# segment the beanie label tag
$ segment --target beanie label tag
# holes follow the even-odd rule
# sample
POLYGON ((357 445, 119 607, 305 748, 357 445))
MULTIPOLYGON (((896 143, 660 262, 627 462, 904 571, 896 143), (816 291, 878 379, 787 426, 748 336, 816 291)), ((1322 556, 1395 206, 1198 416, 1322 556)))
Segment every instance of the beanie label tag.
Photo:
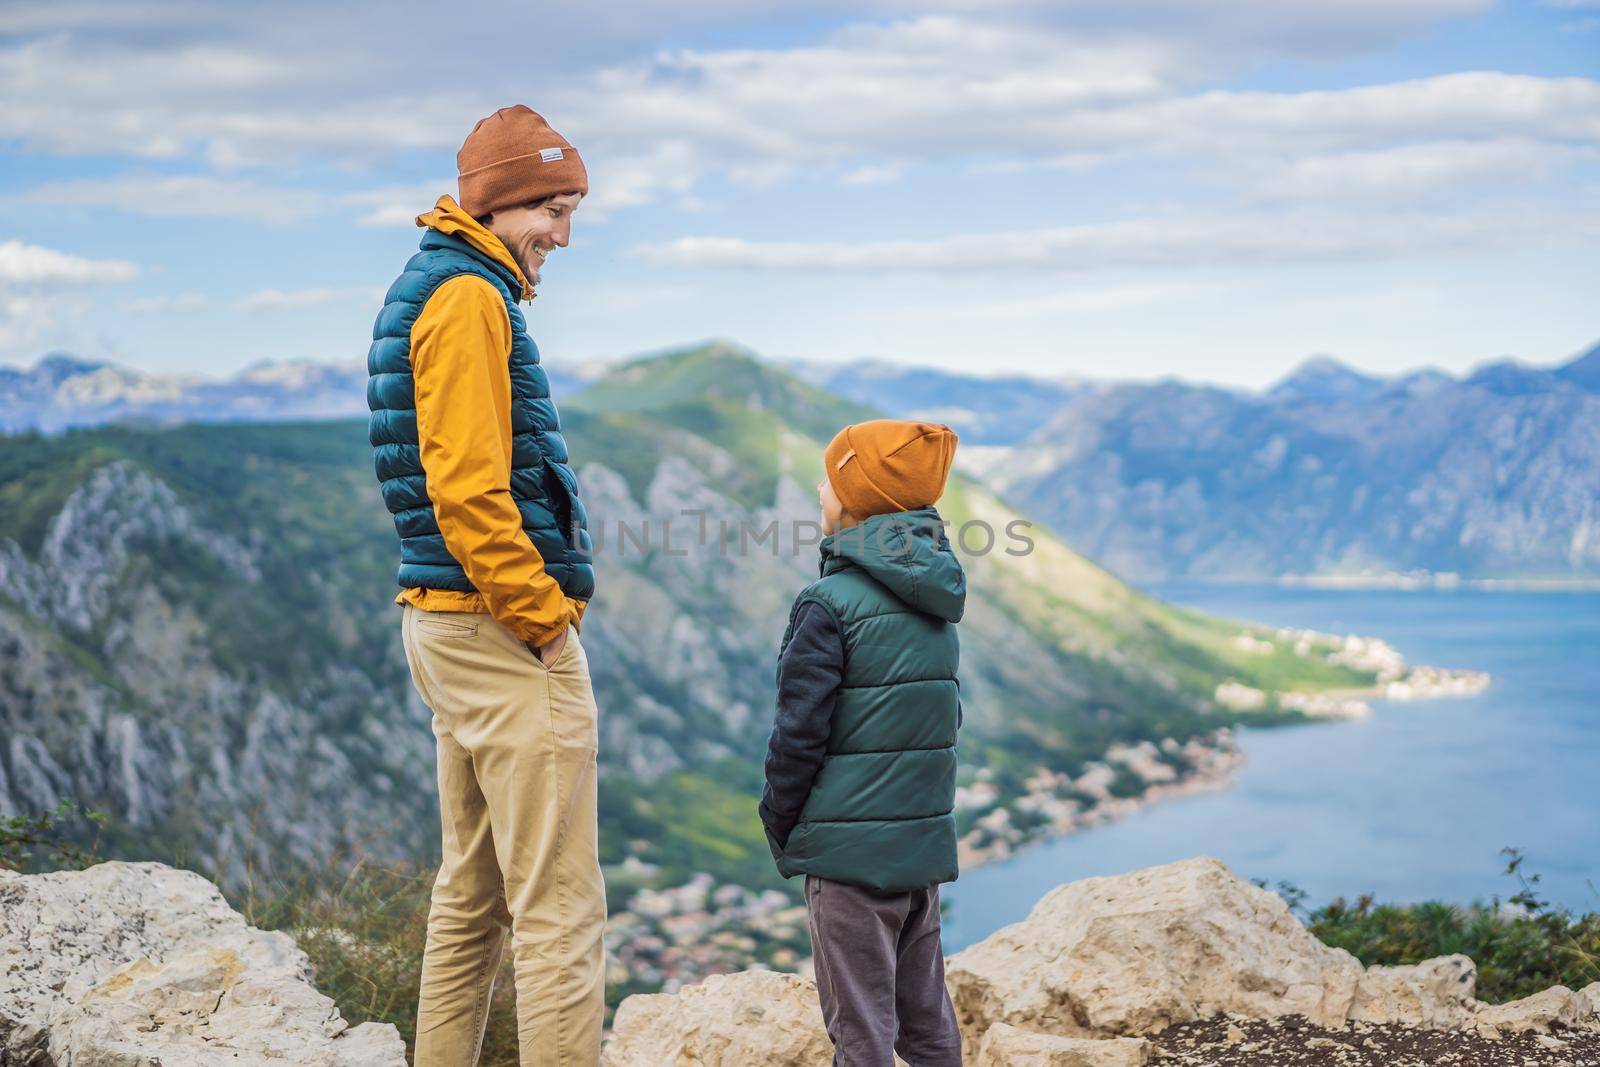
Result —
POLYGON ((857 454, 853 448, 846 451, 835 464, 835 469, 842 469, 845 464, 857 454))
POLYGON ((563 158, 563 147, 542 148, 539 153, 542 162, 547 163, 559 161, 563 158))

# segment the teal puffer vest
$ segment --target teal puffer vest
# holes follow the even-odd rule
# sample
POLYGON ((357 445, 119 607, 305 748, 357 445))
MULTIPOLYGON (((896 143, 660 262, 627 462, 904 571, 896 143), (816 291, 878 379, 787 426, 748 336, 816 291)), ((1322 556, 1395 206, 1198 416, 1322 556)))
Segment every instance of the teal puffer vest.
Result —
POLYGON ((510 488, 525 530, 549 572, 569 598, 588 600, 594 593, 592 543, 583 506, 545 374, 517 303, 521 285, 513 272, 459 238, 430 229, 390 290, 375 323, 368 361, 369 440, 375 451, 375 468, 385 503, 392 514, 402 544, 398 585, 474 592, 463 568, 447 551, 428 495, 420 458, 410 353, 411 328, 437 286, 459 274, 472 274, 492 282, 505 301, 513 339, 509 362, 511 393, 512 461, 510 488))
POLYGON ((777 858, 783 876, 804 873, 896 893, 957 879, 954 807, 957 732, 960 722, 957 624, 964 610, 965 576, 933 508, 875 516, 822 540, 821 577, 799 594, 782 644, 787 645, 800 604, 815 600, 832 612, 839 624, 846 661, 833 713, 825 758, 797 824, 777 858))

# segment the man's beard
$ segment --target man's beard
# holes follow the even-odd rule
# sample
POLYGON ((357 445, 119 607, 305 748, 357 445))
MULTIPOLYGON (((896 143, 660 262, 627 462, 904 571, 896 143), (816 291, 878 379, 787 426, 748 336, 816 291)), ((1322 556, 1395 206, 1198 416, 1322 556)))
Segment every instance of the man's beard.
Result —
POLYGON ((536 254, 530 251, 520 264, 525 278, 530 288, 537 286, 541 279, 541 269, 545 261, 536 254))

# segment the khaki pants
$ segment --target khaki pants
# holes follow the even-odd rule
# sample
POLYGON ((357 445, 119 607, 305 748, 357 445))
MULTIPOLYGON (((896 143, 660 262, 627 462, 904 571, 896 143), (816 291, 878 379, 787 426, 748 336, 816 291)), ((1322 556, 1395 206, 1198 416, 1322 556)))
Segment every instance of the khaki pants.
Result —
POLYGON ((586 657, 575 630, 569 629, 564 650, 549 669, 512 633, 486 613, 425 612, 406 604, 403 622, 404 644, 414 684, 433 713, 443 845, 442 863, 432 892, 418 1012, 414 1067, 470 1067, 477 1062, 505 934, 511 932, 521 1067, 594 1067, 598 1064, 603 1016, 605 895, 598 859, 596 781, 597 717, 586 657))

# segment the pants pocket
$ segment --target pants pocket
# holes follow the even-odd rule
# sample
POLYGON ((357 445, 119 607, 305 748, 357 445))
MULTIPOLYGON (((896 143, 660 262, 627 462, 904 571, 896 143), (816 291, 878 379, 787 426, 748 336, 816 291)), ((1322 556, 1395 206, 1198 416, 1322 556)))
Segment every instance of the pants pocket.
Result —
POLYGON ((447 617, 441 617, 441 613, 424 613, 419 610, 415 623, 416 629, 431 636, 447 638, 473 638, 478 634, 478 623, 469 616, 463 617, 453 613, 447 617))
POLYGON ((565 646, 552 665, 547 669, 552 727, 560 743, 565 747, 578 748, 592 753, 598 750, 598 711, 586 662, 576 632, 569 628, 565 646))

